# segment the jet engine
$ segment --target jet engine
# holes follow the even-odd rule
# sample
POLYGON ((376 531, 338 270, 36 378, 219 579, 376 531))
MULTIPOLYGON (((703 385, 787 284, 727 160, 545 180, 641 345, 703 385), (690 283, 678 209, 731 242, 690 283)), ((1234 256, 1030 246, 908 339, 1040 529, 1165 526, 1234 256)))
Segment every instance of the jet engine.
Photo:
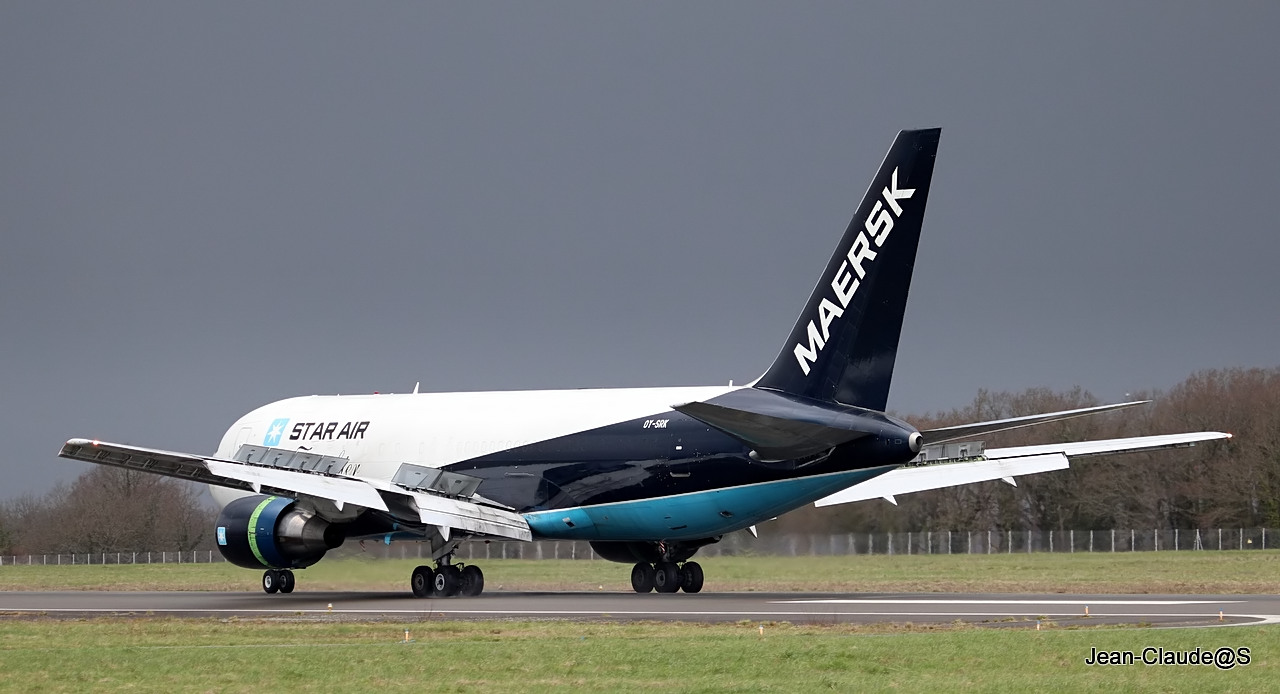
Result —
POLYGON ((340 546, 345 538, 342 529, 317 515, 314 511, 287 497, 256 495, 234 500, 223 508, 217 520, 216 529, 218 549, 228 562, 246 568, 290 569, 307 567, 319 561, 328 550, 340 546))

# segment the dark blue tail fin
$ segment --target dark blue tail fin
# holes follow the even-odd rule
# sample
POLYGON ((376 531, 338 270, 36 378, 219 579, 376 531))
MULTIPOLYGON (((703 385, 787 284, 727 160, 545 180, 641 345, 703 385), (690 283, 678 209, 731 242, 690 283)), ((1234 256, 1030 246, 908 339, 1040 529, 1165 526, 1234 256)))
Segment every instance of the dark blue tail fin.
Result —
POLYGON ((822 401, 832 401, 878 411, 885 409, 941 129, 900 131, 782 351, 756 386, 822 401))

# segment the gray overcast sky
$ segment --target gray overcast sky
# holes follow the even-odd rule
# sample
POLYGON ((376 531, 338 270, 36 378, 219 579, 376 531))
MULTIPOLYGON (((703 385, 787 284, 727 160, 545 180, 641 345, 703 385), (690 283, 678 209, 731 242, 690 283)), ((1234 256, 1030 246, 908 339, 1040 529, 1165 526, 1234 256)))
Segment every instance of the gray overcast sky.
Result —
POLYGON ((754 379, 773 359, 897 130, 941 125, 944 132, 889 406, 907 413, 966 404, 978 388, 1084 387, 1110 402, 1133 390, 1170 387, 1198 368, 1277 365, 1278 227, 1280 3, 572 3, 84 3, 4 2, 0 7, 0 280, 1 499, 73 478, 87 467, 54 457, 66 437, 83 436, 207 453, 237 416, 261 404, 295 394, 443 390, 706 384, 754 379))

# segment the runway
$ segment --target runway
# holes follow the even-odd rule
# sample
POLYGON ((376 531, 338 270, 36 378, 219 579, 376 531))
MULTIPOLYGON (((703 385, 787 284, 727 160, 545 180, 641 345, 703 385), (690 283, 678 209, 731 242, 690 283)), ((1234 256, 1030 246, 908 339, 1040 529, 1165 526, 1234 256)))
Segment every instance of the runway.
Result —
POLYGON ((542 593, 495 591, 476 598, 419 599, 397 592, 298 592, 291 594, 188 592, 17 592, 0 592, 0 615, 12 618, 76 618, 98 616, 233 617, 381 620, 476 620, 539 619, 623 621, 782 622, 818 624, 963 623, 997 627, 1033 628, 1037 619, 1059 625, 1146 625, 1162 627, 1216 626, 1280 622, 1280 596, 1240 595, 1160 595, 868 594, 757 593, 647 594, 578 592, 542 593))

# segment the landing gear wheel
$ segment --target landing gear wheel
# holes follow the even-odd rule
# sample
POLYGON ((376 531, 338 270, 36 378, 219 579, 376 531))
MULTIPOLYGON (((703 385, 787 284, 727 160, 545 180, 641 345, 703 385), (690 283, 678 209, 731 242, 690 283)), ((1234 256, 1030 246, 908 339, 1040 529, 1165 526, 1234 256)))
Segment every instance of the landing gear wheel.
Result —
POLYGON ((430 597, 434 590, 435 572, 428 566, 418 566, 413 571, 411 575, 411 588, 414 596, 420 598, 430 597))
POLYGON ((263 590, 268 594, 275 594, 280 588, 281 579, 277 571, 273 569, 269 569, 263 573, 262 584, 263 590))
POLYGON ((434 583, 435 593, 442 597, 453 597, 457 594, 461 586, 461 573, 457 567, 451 565, 439 566, 435 574, 434 583))
POLYGON ((283 594, 288 594, 293 592, 296 584, 295 577, 292 571, 287 569, 279 571, 279 592, 283 594))
POLYGON ((680 587, 687 593, 698 593, 702 589, 704 581, 704 573, 701 566, 696 562, 689 561, 684 563, 679 572, 680 582, 680 587))
POLYGON ((660 562, 655 565, 654 585, 658 593, 675 593, 680 589, 679 571, 675 563, 669 562, 660 562))
POLYGON ((473 565, 467 565, 461 571, 461 577, 460 595, 468 597, 472 597, 480 595, 484 587, 484 577, 480 568, 473 565))
POLYGON ((631 574, 631 584, 635 592, 640 593, 647 593, 653 590, 655 585, 655 571, 653 565, 642 562, 634 565, 631 574))

